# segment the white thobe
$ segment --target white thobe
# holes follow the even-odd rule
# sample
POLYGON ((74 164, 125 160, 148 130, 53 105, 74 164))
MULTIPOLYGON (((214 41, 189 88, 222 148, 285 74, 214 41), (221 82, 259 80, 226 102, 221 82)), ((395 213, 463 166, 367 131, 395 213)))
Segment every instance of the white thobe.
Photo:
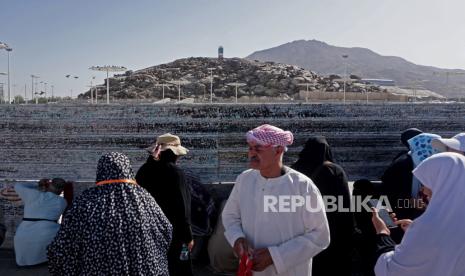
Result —
POLYGON ((238 176, 236 183, 226 204, 222 214, 223 223, 225 227, 225 237, 232 246, 238 238, 244 237, 254 249, 268 248, 274 264, 259 272, 253 272, 255 276, 289 275, 296 276, 311 276, 312 258, 329 245, 330 239, 329 228, 321 195, 314 183, 306 176, 294 170, 290 169, 280 177, 268 179, 261 176, 259 171, 250 169, 238 176), (286 199, 282 202, 289 202, 288 196, 304 196, 312 208, 317 210, 309 210, 305 205, 292 210, 292 206, 275 204, 278 212, 274 212, 268 205, 270 196, 286 199), (264 212, 266 206, 268 212, 264 212))

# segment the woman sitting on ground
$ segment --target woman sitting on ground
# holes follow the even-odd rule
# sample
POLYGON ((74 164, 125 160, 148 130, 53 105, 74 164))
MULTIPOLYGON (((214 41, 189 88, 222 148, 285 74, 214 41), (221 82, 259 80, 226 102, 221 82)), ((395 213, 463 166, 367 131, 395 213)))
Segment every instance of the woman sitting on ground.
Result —
POLYGON ((406 232, 400 244, 396 246, 394 242, 390 237, 390 231, 374 209, 372 221, 378 235, 378 258, 375 270, 377 276, 394 276, 401 275, 418 276, 429 275, 452 276, 465 275, 465 246, 463 242, 465 238, 465 222, 463 218, 463 211, 465 207, 465 156, 455 153, 447 152, 434 155, 426 159, 412 172, 424 186, 425 193, 428 197, 429 202, 425 212, 412 222, 397 221, 406 232))
POLYGON ((14 189, 24 203, 24 217, 17 229, 14 238, 14 244, 16 259, 16 263, 20 266, 26 266, 35 265, 47 262, 47 247, 53 240, 60 227, 58 220, 64 211, 67 205, 66 200, 60 196, 64 189, 66 184, 65 180, 58 178, 51 179, 43 179, 36 183, 19 183, 14 186, 14 189))

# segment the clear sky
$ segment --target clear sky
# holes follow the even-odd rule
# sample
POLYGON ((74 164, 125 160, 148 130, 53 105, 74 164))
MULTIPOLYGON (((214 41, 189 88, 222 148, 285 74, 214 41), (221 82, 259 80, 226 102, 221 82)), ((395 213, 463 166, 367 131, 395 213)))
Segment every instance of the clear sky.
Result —
MULTIPOLYGON (((27 84, 27 97, 30 98, 31 74, 39 75, 41 81, 54 85, 56 95, 69 95, 72 88, 74 96, 84 91, 90 83, 91 76, 95 75, 99 84, 103 83, 105 73, 89 71, 89 67, 95 65, 122 65, 132 70, 136 70, 185 57, 198 56, 216 56, 218 45, 224 45, 225 57, 244 57, 257 50, 262 50, 296 40, 317 39, 336 46, 368 48, 380 54, 400 56, 414 63, 439 67, 465 69, 465 1, 461 0, 208 0, 6 0, 0 0, 0 40, 14 49, 10 54, 11 85, 16 94, 24 95, 24 85, 27 84), (66 79, 66 74, 77 75, 80 79, 66 79)), ((0 49, 0 72, 7 72, 7 52, 0 49)), ((7 82, 5 76, 0 76, 0 82, 7 82)))

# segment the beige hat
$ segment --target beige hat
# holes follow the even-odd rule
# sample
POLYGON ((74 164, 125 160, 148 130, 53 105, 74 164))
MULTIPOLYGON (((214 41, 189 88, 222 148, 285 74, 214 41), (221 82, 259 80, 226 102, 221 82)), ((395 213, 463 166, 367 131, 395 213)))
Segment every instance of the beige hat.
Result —
POLYGON ((182 146, 181 147, 181 142, 179 137, 175 135, 170 134, 169 132, 158 137, 155 143, 154 143, 145 150, 149 151, 149 153, 153 153, 158 145, 160 146, 160 151, 164 151, 168 149, 171 149, 175 155, 180 156, 185 155, 187 154, 189 150, 182 146))

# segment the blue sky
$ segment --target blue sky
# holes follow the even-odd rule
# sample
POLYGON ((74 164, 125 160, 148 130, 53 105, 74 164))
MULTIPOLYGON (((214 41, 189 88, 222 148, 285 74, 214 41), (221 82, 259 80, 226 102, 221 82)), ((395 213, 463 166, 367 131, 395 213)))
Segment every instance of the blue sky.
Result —
MULTIPOLYGON (((464 18, 465 2, 458 0, 288 0, 137 0, 130 1, 116 0, 59 0, 0 0, 0 41, 9 44, 13 49, 10 56, 11 83, 16 85, 15 94, 23 94, 25 84, 30 98, 31 74, 40 75, 40 80, 55 85, 55 95, 69 95, 72 88, 74 95, 87 89, 92 75, 97 77, 97 82, 101 84, 105 74, 88 70, 92 65, 122 65, 135 70, 185 57, 196 56, 216 56, 217 46, 224 45, 226 57, 244 57, 257 50, 261 50, 299 39, 317 39, 336 46, 365 47, 381 54, 399 56, 418 64, 449 68, 465 69, 465 37, 464 18), (80 79, 66 79, 65 74, 78 75, 80 79)), ((7 54, 3 49, 0 53, 0 72, 7 72, 7 54)), ((0 76, 0 82, 6 83, 6 76, 0 76)))

